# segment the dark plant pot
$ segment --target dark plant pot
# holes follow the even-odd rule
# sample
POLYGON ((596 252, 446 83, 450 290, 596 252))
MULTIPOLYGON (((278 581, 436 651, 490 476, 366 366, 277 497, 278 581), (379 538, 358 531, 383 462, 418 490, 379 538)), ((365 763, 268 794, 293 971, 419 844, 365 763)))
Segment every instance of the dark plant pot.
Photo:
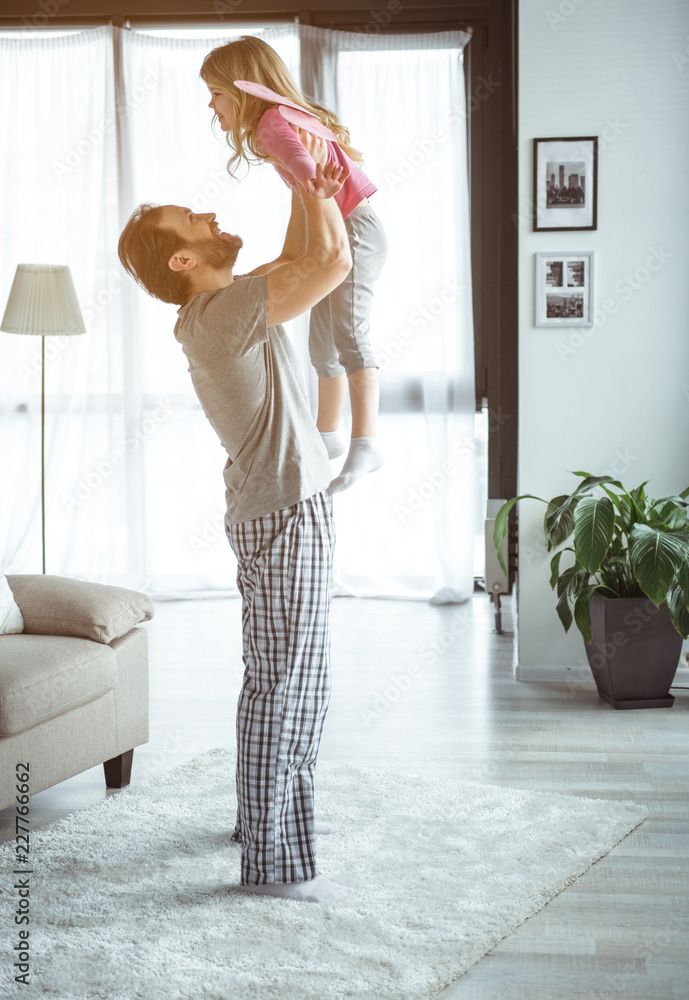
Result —
POLYGON ((658 607, 647 597, 612 599, 595 592, 591 602, 592 643, 584 643, 589 663, 601 698, 616 709, 672 707, 675 697, 668 693, 679 663, 683 639, 672 624, 670 613, 666 601, 658 607))

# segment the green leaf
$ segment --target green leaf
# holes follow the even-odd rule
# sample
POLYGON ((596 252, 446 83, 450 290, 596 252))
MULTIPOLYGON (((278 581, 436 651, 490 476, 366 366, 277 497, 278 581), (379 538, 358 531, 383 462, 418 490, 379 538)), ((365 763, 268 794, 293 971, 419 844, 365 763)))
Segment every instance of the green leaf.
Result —
POLYGON ((572 503, 571 496, 563 495, 554 498, 549 502, 544 517, 544 531, 546 535, 546 546, 549 552, 567 539, 573 530, 574 524, 572 513, 569 508, 572 503))
POLYGON ((509 576, 508 570, 504 563, 503 556, 503 542, 508 530, 508 520, 509 514, 512 508, 519 500, 527 497, 536 499, 546 503, 543 499, 529 494, 525 494, 512 498, 501 506, 496 516, 494 525, 493 538, 499 562, 506 576, 509 576))
POLYGON ((643 591, 657 607, 664 601, 678 569, 689 559, 689 533, 685 529, 659 530, 645 524, 635 524, 630 535, 630 556, 634 574, 643 591))
POLYGON ((677 582, 674 582, 667 600, 671 615, 674 627, 680 634, 685 639, 689 638, 689 611, 686 598, 677 582))
POLYGON ((590 643, 592 639, 590 605, 593 594, 600 588, 594 584, 585 588, 579 595, 576 600, 574 610, 574 616, 576 623, 586 642, 590 643))
POLYGON ((607 476, 595 476, 579 471, 571 474, 583 476, 583 480, 569 496, 564 495, 553 498, 549 503, 544 520, 544 528, 546 535, 546 546, 548 550, 562 543, 574 530, 573 512, 582 494, 604 483, 609 483, 618 487, 624 491, 624 487, 620 481, 607 476))
POLYGON ((563 552, 559 551, 553 558, 550 563, 551 571, 550 585, 551 589, 555 589, 559 573, 559 564, 563 552))
POLYGON ((585 497, 579 501, 574 513, 574 532, 575 548, 579 562, 591 573, 597 572, 612 540, 615 520, 615 514, 612 502, 606 497, 599 498, 585 497))
POLYGON ((626 493, 619 495, 608 489, 604 486, 601 487, 618 510, 620 517, 620 523, 622 528, 626 533, 629 529, 632 522, 632 516, 631 518, 632 508, 631 503, 628 501, 626 493))
POLYGON ((665 521, 655 516, 650 516, 642 523, 649 527, 659 531, 663 531, 667 530, 667 526, 665 521))
POLYGON ((673 528, 686 526, 687 522, 687 516, 686 512, 683 508, 672 502, 668 502, 659 510, 659 517, 668 527, 673 528))
POLYGON ((567 593, 563 592, 557 603, 556 610, 566 633, 568 632, 572 622, 572 616, 567 599, 567 593))
POLYGON ((593 476, 589 474, 581 472, 574 472, 573 475, 585 476, 584 480, 575 490, 571 495, 572 497, 577 496, 586 491, 604 483, 609 483, 617 486, 624 491, 624 487, 620 481, 606 476, 593 476))
POLYGON ((648 480, 629 492, 629 494, 638 512, 640 517, 644 517, 647 504, 647 500, 644 488, 650 480, 648 480))
POLYGON ((689 605, 689 561, 684 561, 677 571, 677 581, 682 591, 686 601, 689 605))
POLYGON ((672 502, 685 507, 689 505, 689 502, 683 499, 681 495, 673 495, 675 496, 670 496, 659 498, 658 503, 668 502, 672 502))
POLYGON ((570 596, 576 597, 588 584, 590 575, 588 571, 579 567, 578 570, 577 577, 571 581, 569 586, 570 596))
POLYGON ((623 539, 621 531, 619 534, 615 534, 609 551, 611 555, 622 556, 628 559, 628 544, 623 539))
POLYGON ((557 593, 558 597, 562 596, 568 589, 570 584, 579 571, 577 565, 565 569, 557 581, 557 593))

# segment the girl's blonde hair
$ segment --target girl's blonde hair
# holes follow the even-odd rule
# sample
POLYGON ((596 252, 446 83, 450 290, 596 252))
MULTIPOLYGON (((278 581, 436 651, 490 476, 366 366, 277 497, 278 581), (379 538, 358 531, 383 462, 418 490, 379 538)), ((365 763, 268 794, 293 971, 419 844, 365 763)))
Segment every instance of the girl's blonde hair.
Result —
POLYGON ((200 72, 201 77, 209 88, 221 90, 229 95, 233 108, 232 128, 226 133, 226 140, 233 153, 227 164, 228 173, 232 176, 242 160, 249 164, 262 161, 277 162, 261 145, 255 133, 260 119, 267 109, 267 102, 252 96, 236 87, 233 80, 243 80, 262 84, 316 115, 320 121, 336 135, 339 145, 354 162, 362 161, 362 154, 350 145, 349 131, 341 124, 333 112, 304 95, 296 84, 283 61, 274 49, 259 37, 244 36, 214 49, 205 56, 200 72))

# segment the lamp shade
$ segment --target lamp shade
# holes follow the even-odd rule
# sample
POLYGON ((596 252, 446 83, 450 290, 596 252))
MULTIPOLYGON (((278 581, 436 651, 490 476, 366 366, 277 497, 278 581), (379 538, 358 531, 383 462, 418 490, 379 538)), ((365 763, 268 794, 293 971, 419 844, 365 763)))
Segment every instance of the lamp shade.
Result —
POLYGON ((8 333, 38 335, 61 335, 84 334, 86 330, 74 287, 69 266, 64 265, 18 264, 0 329, 8 333))

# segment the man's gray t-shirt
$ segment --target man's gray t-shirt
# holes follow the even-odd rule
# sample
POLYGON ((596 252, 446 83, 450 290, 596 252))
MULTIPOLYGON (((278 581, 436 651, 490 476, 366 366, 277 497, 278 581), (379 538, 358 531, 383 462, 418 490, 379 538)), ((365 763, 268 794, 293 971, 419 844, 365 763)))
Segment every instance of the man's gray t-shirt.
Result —
POLYGON ((226 524, 252 520, 292 505, 327 488, 333 476, 326 449, 307 404, 300 362, 282 326, 266 327, 267 303, 266 276, 237 276, 226 288, 197 293, 179 310, 174 332, 188 359, 192 383, 206 415, 229 456, 224 469, 227 503, 226 524))

